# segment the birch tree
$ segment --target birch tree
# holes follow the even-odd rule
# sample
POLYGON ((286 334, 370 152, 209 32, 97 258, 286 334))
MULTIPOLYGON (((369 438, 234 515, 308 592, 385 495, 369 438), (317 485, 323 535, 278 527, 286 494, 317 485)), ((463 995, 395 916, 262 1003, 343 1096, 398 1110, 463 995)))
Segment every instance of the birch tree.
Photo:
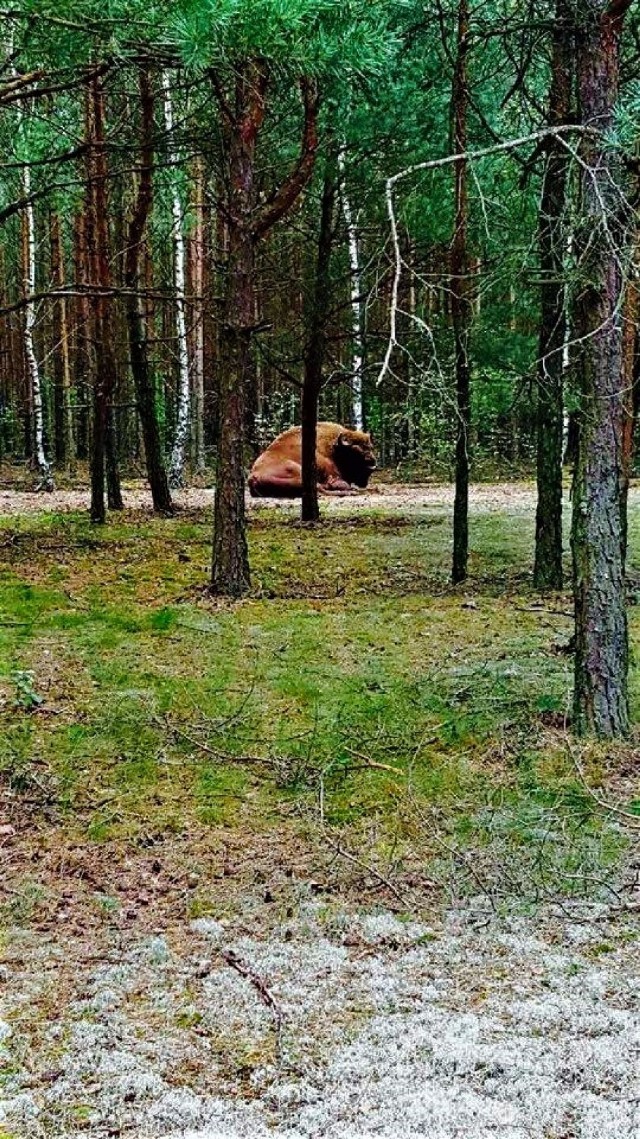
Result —
POLYGON ((26 202, 24 214, 23 261, 25 309, 24 322, 24 344, 33 410, 35 460, 40 479, 39 489, 52 491, 54 487, 50 465, 45 454, 43 398, 40 371, 34 344, 34 330, 36 323, 36 306, 33 299, 36 289, 36 241, 34 211, 31 196, 31 174, 29 166, 25 164, 22 177, 24 198, 26 202))
POLYGON ((347 185, 345 149, 341 147, 338 153, 338 163, 340 190, 340 196, 347 234, 350 271, 350 294, 352 318, 352 378, 351 382, 353 423, 356 430, 364 430, 362 384, 363 356, 364 352, 362 318, 362 305, 361 294, 362 290, 360 256, 357 230, 347 185))
MULTIPOLYGON (((39 489, 52 491, 54 487, 50 465, 45 454, 43 397, 40 371, 34 344, 34 330, 36 323, 36 306, 33 298, 36 290, 36 245, 35 222, 32 194, 30 162, 25 161, 22 170, 22 188, 24 203, 22 241, 22 269, 25 306, 24 315, 24 349, 33 411, 34 455, 40 480, 39 489)), ((18 100, 17 111, 20 134, 24 134, 25 117, 22 102, 18 100)), ((9 62, 13 55, 13 37, 10 36, 6 54, 9 62)), ((16 78, 15 69, 10 65, 10 73, 16 78)))
POLYGON ((178 364, 178 382, 175 435, 169 470, 169 482, 172 487, 183 486, 186 450, 189 438, 190 396, 189 361, 186 322, 185 267, 186 262, 183 229, 183 210, 177 181, 173 168, 178 166, 177 149, 174 142, 174 121, 170 74, 165 70, 162 74, 162 83, 164 95, 164 117, 168 146, 168 156, 172 170, 171 187, 172 230, 174 253, 175 319, 175 328, 178 364))

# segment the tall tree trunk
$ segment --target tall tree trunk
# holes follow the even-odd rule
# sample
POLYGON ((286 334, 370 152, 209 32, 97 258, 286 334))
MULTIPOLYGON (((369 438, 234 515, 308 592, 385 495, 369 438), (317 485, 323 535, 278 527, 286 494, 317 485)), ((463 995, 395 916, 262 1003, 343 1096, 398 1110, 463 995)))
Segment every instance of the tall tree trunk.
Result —
MULTIPOLYGON (((560 140, 549 139, 540 206, 539 233, 541 296, 537 414, 537 504, 534 573, 534 585, 541 590, 560 590, 563 584, 562 495, 564 358, 567 326, 564 269, 566 244, 565 215, 568 165, 568 152, 560 140)), ((549 100, 549 125, 555 127, 567 122, 570 111, 574 52, 571 35, 571 0, 556 0, 552 53, 552 70, 549 100)))
POLYGON ((331 286, 330 266, 333 238, 333 229, 336 186, 334 170, 327 169, 323 185, 320 222, 314 286, 308 321, 308 334, 304 360, 304 374, 302 394, 302 498, 301 517, 303 522, 316 522, 319 517, 316 460, 318 404, 322 384, 331 286))
POLYGON ((104 94, 101 76, 93 75, 87 87, 86 105, 88 151, 87 166, 87 229, 86 234, 87 266, 90 282, 100 290, 91 303, 93 352, 95 371, 93 389, 93 424, 91 458, 91 502, 90 513, 92 521, 102 524, 106 519, 105 500, 105 464, 108 452, 109 470, 108 491, 111 508, 118 509, 122 506, 113 435, 109 441, 110 426, 109 419, 116 377, 108 291, 111 285, 108 221, 107 186, 108 173, 106 160, 104 94))
POLYGON ((173 513, 173 505, 163 455, 161 439, 157 416, 153 379, 149 365, 145 305, 140 295, 140 262, 143 240, 152 204, 154 151, 153 144, 153 120, 154 102, 148 66, 141 65, 139 71, 142 146, 137 193, 128 229, 124 273, 124 279, 127 290, 126 309, 131 366, 137 404, 143 435, 147 473, 152 495, 154 510, 165 515, 173 513))
MULTIPOLYGON (((73 368, 77 405, 76 437, 77 456, 79 460, 86 460, 90 451, 90 417, 89 413, 90 391, 90 379, 93 372, 92 351, 90 332, 90 304, 88 296, 81 293, 76 299, 74 307, 74 361, 73 368)), ((84 196, 84 201, 76 215, 74 229, 74 257, 75 279, 80 284, 88 282, 90 278, 86 240, 88 223, 89 197, 88 189, 84 196)))
POLYGON ((39 488, 49 491, 53 490, 53 483, 50 466, 45 453, 44 440, 44 416, 43 397, 40 373, 34 345, 34 330, 36 319, 35 302, 31 299, 35 291, 36 259, 35 224, 33 206, 30 200, 31 192, 31 173, 29 167, 25 166, 23 172, 23 189, 24 197, 27 202, 24 213, 23 240, 23 271, 25 303, 24 344, 33 410, 33 424, 35 448, 35 459, 40 479, 39 488))
MULTIPOLYGON (((416 446, 416 381, 413 349, 408 359, 408 378, 406 398, 407 455, 410 462, 415 461, 417 453, 416 446)), ((415 242, 410 241, 408 252, 409 278, 408 312, 411 332, 414 330, 417 307, 417 297, 415 267, 415 242)))
MULTIPOLYGON (((71 472, 75 469, 75 439, 72 402, 71 397, 71 371, 69 326, 66 299, 61 295, 54 303, 54 328, 57 396, 56 405, 56 457, 61 461, 66 461, 67 470, 71 472)), ((63 290, 65 285, 64 254, 60 228, 60 219, 57 211, 52 211, 50 217, 50 233, 52 278, 55 289, 63 290)))
MULTIPOLYGON (((175 305, 175 327, 178 361, 178 385, 175 434, 169 473, 170 486, 177 487, 183 486, 185 457, 189 433, 190 392, 189 373, 189 363, 186 322, 185 271, 185 245, 183 233, 183 211, 177 183, 174 178, 171 193, 173 224, 175 305)), ((162 75, 164 98, 164 115, 170 161, 172 165, 178 160, 173 136, 174 126, 170 75, 165 71, 162 75)))
POLYGON ((247 390, 254 381, 252 342, 256 324, 255 248, 257 243, 293 206, 312 173, 317 147, 317 93, 314 84, 305 79, 301 84, 305 110, 302 145, 298 161, 290 174, 260 208, 255 207, 255 152, 266 109, 267 72, 263 60, 249 60, 237 68, 233 109, 229 104, 214 73, 212 79, 225 121, 227 139, 226 204, 228 243, 225 292, 221 325, 218 396, 219 427, 211 586, 212 593, 238 597, 249 589, 250 579, 245 512, 244 452, 247 390))
POLYGON ((593 732, 606 738, 627 734, 629 726, 627 686, 628 650, 624 554, 624 525, 621 493, 625 403, 621 306, 624 227, 622 200, 617 188, 619 172, 607 136, 613 128, 613 111, 618 92, 621 27, 631 0, 604 3, 600 0, 579 0, 577 30, 577 68, 582 122, 592 132, 583 139, 582 209, 576 245, 580 275, 575 322, 579 353, 580 426, 577 463, 574 477, 572 537, 576 635, 574 710, 575 730, 580 733, 593 732))
POLYGON ((252 367, 252 330, 256 322, 255 253, 252 219, 255 202, 254 171, 256 142, 265 112, 266 72, 259 64, 247 66, 236 78, 235 105, 236 121, 230 125, 228 145, 228 245, 224 307, 221 331, 218 396, 219 429, 214 512, 214 533, 211 587, 214 593, 239 596, 250 588, 250 573, 246 532, 244 456, 246 393, 251 381, 252 367))
MULTIPOLYGON (((51 332, 52 342, 48 354, 52 362, 53 392, 53 438, 52 443, 56 464, 64 465, 66 454, 64 424, 64 382, 62 352, 62 336, 60 312, 60 299, 54 299, 51 308, 51 332)), ((56 211, 50 210, 49 217, 50 262, 52 288, 60 289, 60 258, 61 254, 59 221, 56 211)))
POLYGON ((204 303, 203 299, 205 276, 205 172, 203 159, 199 156, 194 163, 194 200, 195 222, 192 240, 192 285, 195 296, 192 307, 194 328, 193 335, 193 454, 195 470, 201 474, 205 468, 204 433, 204 303))
MULTIPOLYGON (((109 509, 120 511, 124 508, 121 492, 118 457, 118 439, 115 408, 111 405, 108 409, 105 459, 106 464, 107 501, 109 509)), ((114 370, 116 365, 114 355, 113 360, 114 370)))
MULTIPOLYGON (((469 334, 472 312, 469 296, 467 235, 468 217, 467 161, 463 159, 455 164, 455 219, 450 261, 451 269, 451 304, 455 354, 456 400, 456 453, 452 579, 455 584, 467 578, 468 549, 469 448, 470 428, 470 383, 469 334)), ((467 0, 459 0, 456 61, 452 92, 453 153, 464 153, 467 145, 467 106, 468 102, 467 71, 469 9, 467 0)))
MULTIPOLYGON (((632 259, 627 280, 623 314, 622 385, 625 396, 621 466, 621 485, 620 489, 623 556, 626 560, 628 532, 627 508, 629 487, 633 470, 635 429, 640 408, 640 345, 639 341, 640 313, 640 289, 637 274, 640 263, 640 223, 636 214, 633 219, 632 250, 632 259)), ((640 179, 636 179, 636 199, 640 188, 640 179)))
POLYGON ((340 179, 340 194, 347 232, 350 272, 350 292, 352 316, 353 353, 352 360, 352 418, 355 429, 362 431, 364 426, 362 385, 363 355, 362 304, 361 293, 361 272, 358 236, 348 191, 346 176, 346 163, 344 149, 340 148, 338 155, 338 164, 340 179))

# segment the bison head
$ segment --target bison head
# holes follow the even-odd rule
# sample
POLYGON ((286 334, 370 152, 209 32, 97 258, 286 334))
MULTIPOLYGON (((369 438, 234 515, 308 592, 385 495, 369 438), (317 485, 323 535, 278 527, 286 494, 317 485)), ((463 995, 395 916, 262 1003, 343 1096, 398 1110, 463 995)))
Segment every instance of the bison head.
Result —
POLYGON ((346 430, 339 435, 334 448, 334 460, 345 482, 361 487, 366 487, 372 473, 376 468, 376 460, 370 434, 362 432, 346 430))

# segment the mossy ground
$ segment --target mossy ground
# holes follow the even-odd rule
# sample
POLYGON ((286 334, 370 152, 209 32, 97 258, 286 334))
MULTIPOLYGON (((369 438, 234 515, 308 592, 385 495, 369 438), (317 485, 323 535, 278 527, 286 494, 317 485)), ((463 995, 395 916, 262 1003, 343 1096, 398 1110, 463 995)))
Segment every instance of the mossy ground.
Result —
MULTIPOLYGON (((81 514, 5 518, 0 526, 0 773, 8 821, 23 839, 23 861, 14 860, 7 907, 14 921, 36 914, 48 887, 24 861, 33 835, 40 846, 99 851, 103 860, 168 839, 223 834, 241 849, 244 836, 273 838, 285 825, 294 842, 322 830, 322 841, 348 851, 394 880, 488 894, 494 899, 619 890, 619 861, 629 839, 623 826, 596 805, 580 778, 563 724, 571 690, 570 603, 565 594, 541 598, 531 589, 532 512, 491 510, 472 518, 471 578, 462 589, 449 586, 450 522, 445 510, 405 510, 392 503, 390 510, 335 515, 312 531, 299 526, 291 513, 266 507, 253 513, 249 532, 255 591, 239 604, 211 601, 201 589, 207 578, 211 522, 208 511, 191 511, 168 521, 129 511, 98 530, 81 514)), ((591 746, 580 752, 580 763, 595 789, 640 809, 634 748, 591 746)), ((195 891, 188 903, 193 914, 207 911, 207 893, 195 891)), ((640 515, 634 505, 631 520, 632 572, 640 515)), ((638 669, 632 665, 633 708, 638 714, 638 669)), ((113 899, 96 891, 96 908, 109 908, 113 899)), ((637 610, 630 608, 632 637, 638 637, 637 610)))

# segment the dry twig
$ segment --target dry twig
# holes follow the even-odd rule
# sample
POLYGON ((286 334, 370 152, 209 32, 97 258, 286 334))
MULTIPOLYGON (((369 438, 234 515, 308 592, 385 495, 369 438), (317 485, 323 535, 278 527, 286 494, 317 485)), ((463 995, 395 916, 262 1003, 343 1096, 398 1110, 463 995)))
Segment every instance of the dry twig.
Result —
POLYGON ((629 829, 640 832, 640 817, 614 804, 610 803, 598 795, 589 784, 579 759, 569 740, 566 740, 566 746, 576 772, 582 785, 592 800, 602 809, 621 818, 629 829))
POLYGON ((263 1002, 269 1009, 273 1016, 276 1033, 278 1055, 281 1050, 281 1038, 284 1022, 284 1015, 271 991, 261 977, 256 973, 232 950, 221 950, 220 955, 227 965, 250 983, 258 993, 263 1002))

